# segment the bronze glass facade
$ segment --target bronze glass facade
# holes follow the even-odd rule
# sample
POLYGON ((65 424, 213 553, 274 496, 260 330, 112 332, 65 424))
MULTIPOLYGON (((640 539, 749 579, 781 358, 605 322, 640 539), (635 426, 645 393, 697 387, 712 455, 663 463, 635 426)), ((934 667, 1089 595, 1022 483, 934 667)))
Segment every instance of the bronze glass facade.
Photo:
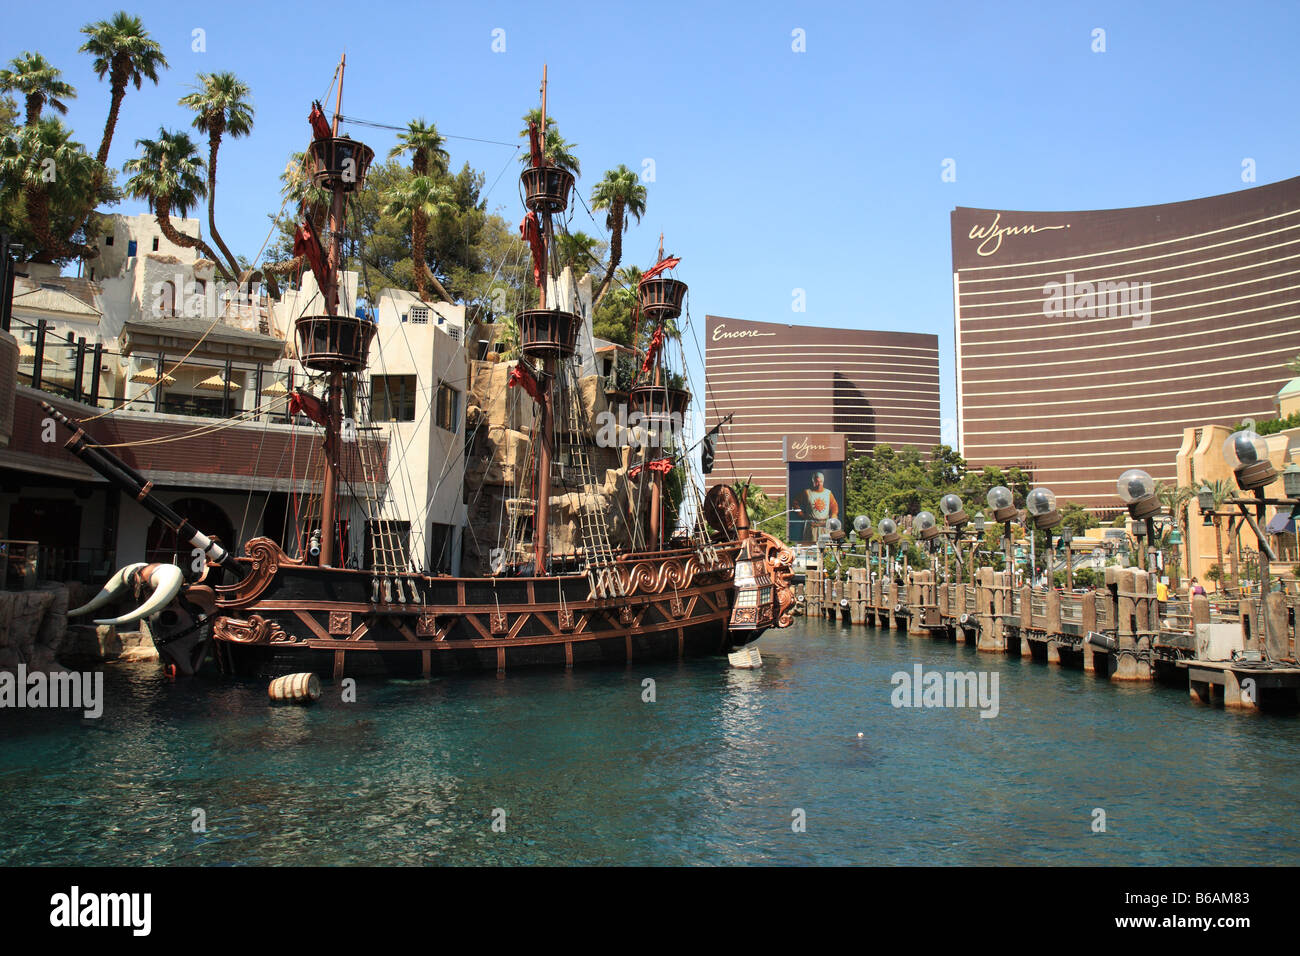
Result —
POLYGON ((750 477, 771 496, 785 495, 784 437, 792 435, 845 434, 853 454, 869 450, 879 443, 916 446, 927 452, 940 440, 938 336, 926 334, 818 328, 749 321, 710 315, 706 317, 706 427, 734 412, 733 422, 722 430, 711 480, 729 482, 750 477))
POLYGON ((1175 460, 1186 427, 1273 417, 1275 393, 1293 376, 1285 366, 1300 350, 1300 178, 1218 196, 1157 206, 1078 212, 1021 212, 957 207, 951 215, 958 420, 961 453, 973 464, 1020 464, 1060 497, 1102 508, 1119 507, 1114 481, 1128 467, 1142 467, 1159 480, 1175 482, 1175 460))

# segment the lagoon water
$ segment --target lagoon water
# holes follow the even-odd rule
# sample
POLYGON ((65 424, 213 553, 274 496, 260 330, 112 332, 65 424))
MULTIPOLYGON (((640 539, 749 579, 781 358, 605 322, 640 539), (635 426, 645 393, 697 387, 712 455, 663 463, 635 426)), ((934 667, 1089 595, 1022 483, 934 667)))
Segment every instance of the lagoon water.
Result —
POLYGON ((920 864, 1295 864, 1300 862, 1300 718, 1236 713, 1190 704, 1185 690, 1118 685, 1070 670, 901 634, 799 619, 793 628, 764 635, 762 670, 733 670, 721 659, 589 670, 359 685, 357 703, 343 703, 334 684, 313 708, 269 706, 264 683, 169 682, 155 665, 109 666, 104 717, 90 721, 73 712, 0 711, 0 862, 7 864, 920 864), (891 676, 918 664, 937 671, 997 671, 1001 708, 993 720, 975 709, 899 709, 891 705, 891 676), (1094 808, 1104 809, 1106 832, 1093 832, 1094 808), (645 679, 654 679, 655 702, 643 702, 645 679), (206 832, 192 832, 196 809, 204 812, 206 832), (497 809, 504 810, 505 832, 492 828, 497 809))

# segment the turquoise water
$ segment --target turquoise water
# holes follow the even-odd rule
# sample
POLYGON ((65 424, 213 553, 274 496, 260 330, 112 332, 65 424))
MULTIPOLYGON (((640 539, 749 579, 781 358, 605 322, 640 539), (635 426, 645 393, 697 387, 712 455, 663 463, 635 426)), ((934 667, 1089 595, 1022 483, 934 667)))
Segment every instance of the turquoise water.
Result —
POLYGON ((263 683, 167 682, 152 665, 107 667, 105 714, 97 721, 69 712, 0 711, 0 861, 9 864, 1055 864, 1294 864, 1299 862, 1300 720, 1194 706, 1182 690, 1111 684, 1082 673, 899 634, 799 620, 794 627, 762 638, 763 669, 739 672, 720 660, 418 682, 360 684, 357 703, 342 703, 334 686, 314 708, 270 707, 263 683), (983 720, 975 709, 895 709, 890 676, 918 662, 928 670, 992 670, 999 675, 1000 714, 983 720), (1106 833, 1092 833, 1093 808, 1106 810, 1106 833), (207 833, 192 832, 193 810, 204 810, 207 833), (644 679, 653 678, 656 702, 642 702, 644 679), (505 832, 493 832, 493 813, 505 810, 505 832), (791 830, 796 809, 806 816, 805 832, 791 830))

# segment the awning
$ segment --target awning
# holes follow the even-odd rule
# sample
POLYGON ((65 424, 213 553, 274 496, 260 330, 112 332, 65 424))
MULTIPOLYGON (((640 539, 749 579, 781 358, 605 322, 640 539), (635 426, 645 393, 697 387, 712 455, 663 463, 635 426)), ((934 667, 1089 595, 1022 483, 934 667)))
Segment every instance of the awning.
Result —
POLYGON ((263 388, 261 394, 273 396, 281 396, 287 394, 288 390, 282 381, 276 380, 269 387, 263 388))
MULTIPOLYGON (((157 381, 157 371, 154 369, 142 369, 131 376, 130 381, 136 383, 154 385, 157 381)), ((174 377, 167 373, 163 373, 163 383, 168 386, 174 385, 176 381, 174 377)))
POLYGON ((233 382, 228 382, 219 374, 215 374, 198 383, 195 388, 203 390, 216 391, 221 391, 225 390, 234 391, 238 391, 241 387, 233 382))
POLYGON ((1271 518, 1266 528, 1266 532, 1270 534, 1294 534, 1296 530, 1295 523, 1289 514, 1284 512, 1280 512, 1271 518))

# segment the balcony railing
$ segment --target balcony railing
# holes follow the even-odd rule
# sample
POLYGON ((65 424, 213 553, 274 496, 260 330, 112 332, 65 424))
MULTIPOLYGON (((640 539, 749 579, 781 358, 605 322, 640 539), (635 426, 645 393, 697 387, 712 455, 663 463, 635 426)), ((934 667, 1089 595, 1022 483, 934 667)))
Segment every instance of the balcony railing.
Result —
POLYGON ((228 418, 240 415, 251 421, 291 422, 286 398, 295 385, 305 382, 302 373, 290 368, 280 368, 259 363, 217 362, 168 353, 146 354, 135 352, 125 354, 98 343, 88 343, 83 336, 71 341, 56 336, 44 320, 34 324, 14 317, 11 330, 20 342, 18 384, 102 409, 120 408, 126 412, 154 413, 206 418, 228 418))

